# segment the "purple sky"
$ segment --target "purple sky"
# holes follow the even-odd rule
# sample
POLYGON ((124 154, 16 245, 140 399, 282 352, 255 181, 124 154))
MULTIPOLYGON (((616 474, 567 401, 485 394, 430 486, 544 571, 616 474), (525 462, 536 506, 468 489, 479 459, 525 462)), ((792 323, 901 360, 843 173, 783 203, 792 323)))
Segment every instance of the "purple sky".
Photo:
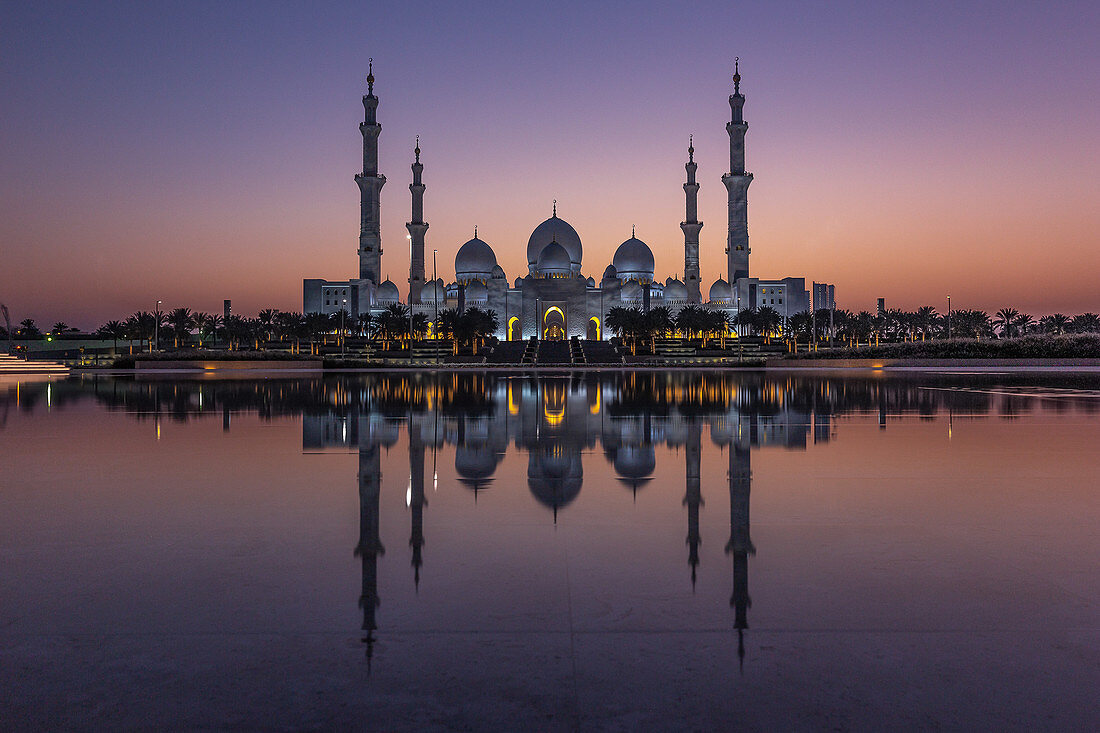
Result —
POLYGON ((733 56, 741 56, 747 105, 752 271, 761 276, 800 276, 837 283, 840 307, 871 310, 878 295, 894 307, 943 306, 948 293, 957 308, 1014 306, 1033 313, 1100 311, 1100 210, 1095 172, 1100 165, 1100 7, 1095 3, 787 4, 498 3, 450 4, 185 3, 94 4, 7 3, 0 12, 0 297, 15 317, 92 327, 155 303, 216 312, 229 297, 239 313, 269 307, 300 310, 302 277, 348 278, 356 271, 361 102, 368 56, 375 59, 382 137, 384 271, 406 289, 409 162, 414 134, 422 137, 429 249, 439 248, 439 274, 451 277, 454 253, 477 225, 511 279, 523 273, 526 240, 554 200, 585 242, 585 273, 598 277, 632 224, 654 250, 660 278, 682 273, 683 164, 688 133, 694 133, 699 167, 703 281, 712 282, 724 267, 726 132, 733 56))

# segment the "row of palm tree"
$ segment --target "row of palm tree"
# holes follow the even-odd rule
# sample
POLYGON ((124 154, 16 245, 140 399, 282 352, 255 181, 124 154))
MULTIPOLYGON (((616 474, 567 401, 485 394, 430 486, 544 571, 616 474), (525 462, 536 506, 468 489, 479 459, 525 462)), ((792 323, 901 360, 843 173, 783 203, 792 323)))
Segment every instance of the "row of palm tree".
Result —
MULTIPOLYGON (((262 309, 254 319, 232 315, 227 318, 181 307, 164 312, 138 311, 124 321, 110 320, 94 332, 101 338, 113 340, 116 350, 120 341, 129 340, 132 352, 135 341, 139 348, 155 349, 158 337, 163 347, 170 338, 173 348, 195 345, 201 348, 222 345, 232 350, 247 345, 259 349, 272 342, 288 343, 294 353, 300 353, 301 343, 308 341, 311 353, 316 353, 318 344, 340 343, 349 336, 364 337, 379 341, 388 350, 399 341, 425 337, 431 333, 431 325, 426 315, 418 313, 410 314, 407 306, 394 303, 378 314, 353 315, 345 310, 330 314, 286 312, 273 309, 262 309)), ((456 350, 459 343, 472 345, 475 350, 497 330, 498 322, 494 313, 471 307, 464 312, 453 309, 440 310, 438 336, 455 340, 456 350)))

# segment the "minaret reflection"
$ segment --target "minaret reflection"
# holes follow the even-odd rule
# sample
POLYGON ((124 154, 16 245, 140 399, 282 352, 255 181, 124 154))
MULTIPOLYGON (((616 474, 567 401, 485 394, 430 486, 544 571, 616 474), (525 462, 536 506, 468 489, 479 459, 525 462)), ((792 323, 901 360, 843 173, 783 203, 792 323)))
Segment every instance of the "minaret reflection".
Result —
POLYGON ((414 571, 414 585, 418 591, 420 578, 420 569, 423 563, 422 556, 422 549, 425 543, 423 529, 423 510, 427 503, 424 490, 425 448, 420 430, 417 430, 410 415, 408 430, 410 472, 408 501, 411 517, 411 531, 409 544, 412 549, 412 564, 414 571))
POLYGON ((703 502, 701 494, 700 468, 701 448, 701 423, 697 420, 691 420, 688 425, 685 454, 686 474, 686 494, 683 502, 688 511, 688 533, 686 541, 689 547, 689 556, 688 561, 691 568, 691 580, 693 591, 696 585, 696 570, 699 563, 699 548, 701 541, 699 521, 699 512, 703 502))
POLYGON ((369 439, 360 444, 358 477, 360 508, 360 528, 359 541, 355 549, 355 555, 361 558, 362 575, 359 605, 363 612, 362 630, 364 634, 362 641, 367 645, 368 663, 373 654, 374 633, 377 628, 375 613, 380 604, 378 591, 377 558, 385 553, 380 538, 379 518, 380 486, 381 482, 380 453, 378 445, 369 439))
POLYGON ((748 556, 755 553, 749 531, 749 504, 752 478, 751 467, 751 448, 748 442, 735 441, 730 445, 729 458, 730 525, 731 535, 725 551, 733 556, 733 590, 730 600, 730 606, 735 609, 735 627, 738 633, 738 656, 742 669, 745 654, 744 641, 744 631, 748 628, 747 611, 752 604, 748 591, 748 556))

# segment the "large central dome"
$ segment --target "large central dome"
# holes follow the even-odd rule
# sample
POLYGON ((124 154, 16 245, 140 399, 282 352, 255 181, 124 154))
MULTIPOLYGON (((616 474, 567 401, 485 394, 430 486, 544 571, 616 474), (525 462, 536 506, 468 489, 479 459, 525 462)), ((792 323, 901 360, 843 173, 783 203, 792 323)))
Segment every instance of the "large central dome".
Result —
POLYGON ((530 237, 527 249, 527 256, 529 267, 532 272, 536 270, 539 257, 545 247, 555 241, 565 249, 569 256, 572 273, 580 272, 583 251, 580 237, 572 226, 565 220, 558 218, 556 214, 536 227, 530 237))

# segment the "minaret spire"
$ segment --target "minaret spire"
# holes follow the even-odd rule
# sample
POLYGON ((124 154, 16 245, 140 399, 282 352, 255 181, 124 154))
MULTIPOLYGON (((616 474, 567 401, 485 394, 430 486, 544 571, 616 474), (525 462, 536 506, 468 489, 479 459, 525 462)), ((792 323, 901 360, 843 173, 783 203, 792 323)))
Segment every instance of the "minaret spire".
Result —
POLYGON ((736 280, 749 277, 749 256, 747 216, 747 190, 754 177, 745 171, 745 137, 748 125, 743 118, 743 109, 745 98, 740 91, 739 58, 735 58, 734 94, 730 95, 731 121, 725 125, 730 138, 730 170, 722 179, 728 191, 728 234, 726 251, 728 263, 728 277, 730 285, 736 288, 736 280))
POLYGON ((414 162, 412 168, 413 180, 409 187, 412 199, 412 214, 411 221, 405 224, 410 236, 409 306, 419 304, 421 300, 421 294, 425 280, 424 239, 429 225, 423 221, 423 199, 425 187, 422 180, 423 165, 420 161, 419 137, 417 134, 414 150, 414 162))
POLYGON ((556 218, 556 199, 553 200, 553 205, 552 218, 556 218))
MULTIPOLYGON (((386 180, 378 171, 378 138, 382 129, 376 118, 378 99, 374 94, 373 58, 370 58, 367 78, 368 90, 363 99, 365 118, 359 127, 363 138, 363 171, 354 177, 361 191, 361 222, 358 251, 360 262, 359 278, 377 286, 379 282, 381 249, 380 226, 380 191, 386 180)), ((370 307, 369 299, 359 307, 370 307)))
POLYGON ((699 234, 703 224, 698 219, 698 195, 699 185, 696 181, 697 165, 694 161, 693 135, 689 135, 688 160, 686 164, 687 180, 683 186, 686 200, 686 210, 685 221, 680 224, 685 237, 685 264, 684 269, 685 283, 689 302, 701 303, 701 290, 699 256, 699 234))

